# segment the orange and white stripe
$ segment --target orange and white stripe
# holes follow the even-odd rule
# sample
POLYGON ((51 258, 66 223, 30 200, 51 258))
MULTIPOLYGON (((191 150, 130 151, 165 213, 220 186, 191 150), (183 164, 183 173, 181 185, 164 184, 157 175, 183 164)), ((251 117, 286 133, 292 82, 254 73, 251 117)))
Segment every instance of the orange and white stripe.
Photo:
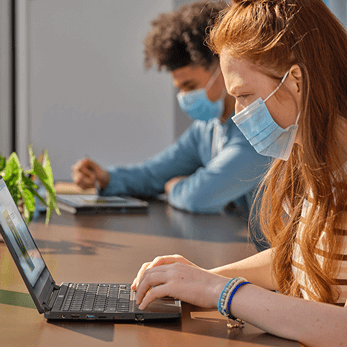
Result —
MULTIPOLYGON (((302 211, 302 217, 299 224, 296 240, 294 245, 292 270, 295 278, 300 286, 302 294, 305 299, 315 298, 315 293, 305 270, 305 265, 300 244, 301 236, 306 222, 306 218, 312 205, 309 197, 304 203, 302 211)), ((338 266, 339 272, 336 278, 337 284, 335 288, 339 294, 336 304, 340 305, 344 305, 347 299, 347 225, 338 225, 338 229, 333 230, 337 238, 342 238, 341 254, 339 255, 338 266)), ((315 255, 320 265, 322 266, 325 259, 329 254, 324 246, 327 235, 325 231, 323 231, 316 245, 315 251, 315 255)))

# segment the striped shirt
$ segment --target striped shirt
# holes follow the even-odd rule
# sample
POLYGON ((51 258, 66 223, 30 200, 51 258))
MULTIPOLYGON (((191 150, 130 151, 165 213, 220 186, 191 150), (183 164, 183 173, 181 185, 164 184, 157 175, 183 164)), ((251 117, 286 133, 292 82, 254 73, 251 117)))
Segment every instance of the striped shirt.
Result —
MULTIPOLYGON (((300 245, 301 236, 306 222, 306 217, 309 213, 312 204, 309 198, 305 200, 303 207, 293 251, 293 261, 292 270, 295 278, 298 282, 300 286, 302 294, 305 299, 315 298, 315 293, 305 270, 305 266, 300 245)), ((347 298, 347 225, 337 225, 334 231, 337 237, 342 238, 342 245, 341 250, 342 256, 342 260, 338 260, 338 266, 339 272, 336 277, 337 283, 334 287, 339 294, 336 304, 341 305, 345 305, 347 298)), ((318 261, 321 266, 327 256, 327 252, 324 248, 325 242, 327 235, 325 231, 323 231, 316 245, 315 254, 318 261)))

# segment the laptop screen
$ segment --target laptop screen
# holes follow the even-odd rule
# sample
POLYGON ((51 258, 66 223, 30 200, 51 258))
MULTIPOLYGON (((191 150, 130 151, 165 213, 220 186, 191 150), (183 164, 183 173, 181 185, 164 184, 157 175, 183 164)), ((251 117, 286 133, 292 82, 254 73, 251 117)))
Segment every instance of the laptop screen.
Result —
POLYGON ((26 225, 3 180, 0 178, 0 223, 10 243, 18 258, 18 261, 29 283, 34 287, 39 277, 46 266, 44 261, 34 242, 30 233, 26 225))

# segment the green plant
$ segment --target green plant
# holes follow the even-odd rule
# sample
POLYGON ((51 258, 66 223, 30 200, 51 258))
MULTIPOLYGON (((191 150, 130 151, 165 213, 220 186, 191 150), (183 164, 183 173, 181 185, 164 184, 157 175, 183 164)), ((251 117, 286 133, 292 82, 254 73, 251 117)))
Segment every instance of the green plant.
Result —
POLYGON ((0 154, 0 174, 3 178, 17 206, 22 199, 23 205, 23 211, 25 220, 28 224, 32 221, 35 210, 37 206, 35 202, 35 196, 47 207, 46 212, 46 224, 48 224, 53 210, 55 210, 58 215, 60 212, 56 202, 56 193, 54 185, 52 169, 47 151, 44 151, 41 165, 40 161, 35 157, 31 146, 29 146, 30 166, 32 167, 28 170, 24 170, 15 151, 7 159, 0 154), (47 193, 45 197, 40 196, 37 191, 39 186, 35 183, 38 179, 45 189, 47 193))

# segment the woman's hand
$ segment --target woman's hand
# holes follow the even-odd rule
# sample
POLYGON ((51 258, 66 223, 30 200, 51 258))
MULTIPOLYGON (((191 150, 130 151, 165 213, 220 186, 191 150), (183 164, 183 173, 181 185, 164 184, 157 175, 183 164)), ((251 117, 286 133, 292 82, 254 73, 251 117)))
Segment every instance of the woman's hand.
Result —
POLYGON ((163 256, 159 256, 155 258, 152 262, 147 262, 143 264, 138 272, 138 273, 131 286, 131 290, 136 290, 138 284, 141 278, 146 270, 149 269, 162 265, 166 265, 176 263, 180 263, 190 265, 196 267, 198 266, 194 264, 183 257, 179 255, 175 255, 163 256))
POLYGON ((145 270, 137 286, 137 292, 136 301, 141 310, 145 309, 149 303, 158 298, 169 296, 189 303, 195 305, 206 308, 217 308, 219 296, 229 279, 225 277, 213 274, 206 270, 180 262, 176 262, 167 265, 157 266, 145 270))

